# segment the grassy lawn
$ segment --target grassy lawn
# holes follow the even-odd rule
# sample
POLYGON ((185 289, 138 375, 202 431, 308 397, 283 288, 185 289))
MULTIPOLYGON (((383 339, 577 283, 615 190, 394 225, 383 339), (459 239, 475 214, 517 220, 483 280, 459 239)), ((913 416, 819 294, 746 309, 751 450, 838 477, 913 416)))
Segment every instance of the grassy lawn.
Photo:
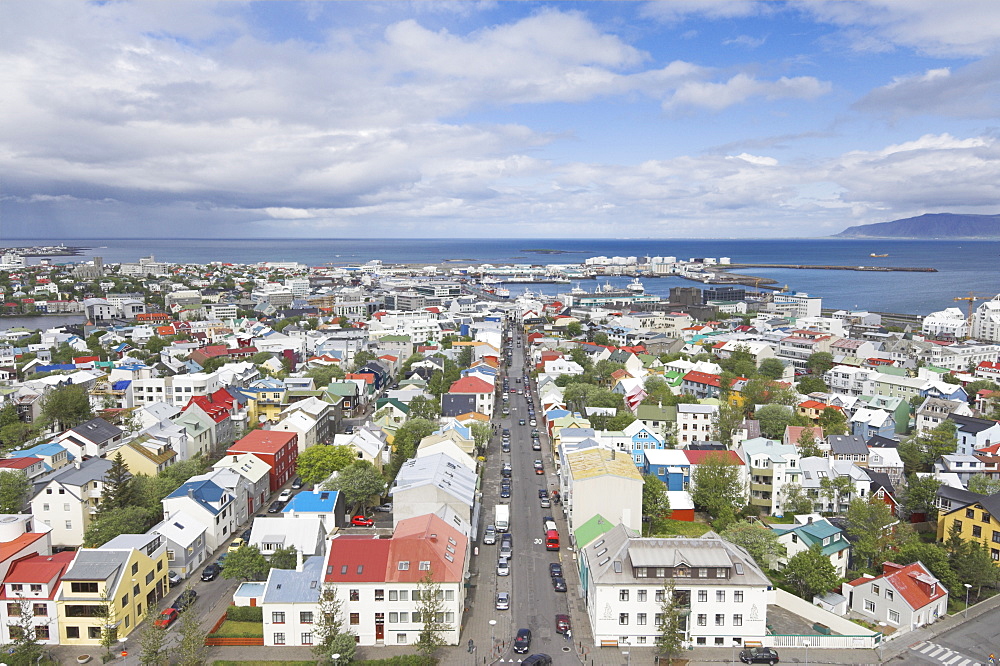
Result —
POLYGON ((239 622, 230 620, 226 620, 221 626, 218 631, 210 636, 217 637, 263 637, 263 625, 259 622, 239 622))
POLYGON ((316 661, 241 661, 217 660, 213 662, 213 666, 315 666, 316 661))
POLYGON ((695 522, 683 521, 668 519, 657 521, 657 532, 656 536, 677 536, 700 537, 711 529, 710 524, 695 522))
POLYGON ((766 523, 771 524, 794 524, 795 520, 795 517, 791 515, 780 517, 770 516, 766 516, 761 519, 766 523))

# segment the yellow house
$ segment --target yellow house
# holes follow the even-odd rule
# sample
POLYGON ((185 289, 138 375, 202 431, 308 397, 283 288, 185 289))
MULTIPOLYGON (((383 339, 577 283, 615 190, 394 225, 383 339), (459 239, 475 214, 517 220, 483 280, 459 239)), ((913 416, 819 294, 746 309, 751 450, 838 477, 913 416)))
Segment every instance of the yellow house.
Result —
POLYGON ((247 398, 248 419, 251 424, 266 421, 276 422, 280 420, 280 415, 284 405, 286 388, 283 382, 269 378, 256 381, 248 388, 240 390, 247 398))
POLYGON ((963 540, 979 542, 987 548, 995 562, 1000 561, 1000 521, 997 517, 1000 513, 1000 493, 988 496, 950 487, 941 487, 938 492, 939 514, 937 524, 937 540, 942 541, 948 539, 952 529, 956 525, 963 540))
POLYGON ((152 438, 147 435, 143 435, 133 440, 129 441, 112 454, 113 459, 114 454, 121 453, 123 459, 132 474, 142 474, 154 476, 176 462, 178 453, 166 443, 152 438))
POLYGON ((59 642, 64 645, 92 646, 101 644, 102 635, 109 631, 117 640, 127 637, 146 614, 157 609, 157 604, 168 592, 168 570, 164 538, 159 535, 130 535, 118 536, 103 546, 93 549, 81 549, 63 578, 57 598, 60 633, 59 642))

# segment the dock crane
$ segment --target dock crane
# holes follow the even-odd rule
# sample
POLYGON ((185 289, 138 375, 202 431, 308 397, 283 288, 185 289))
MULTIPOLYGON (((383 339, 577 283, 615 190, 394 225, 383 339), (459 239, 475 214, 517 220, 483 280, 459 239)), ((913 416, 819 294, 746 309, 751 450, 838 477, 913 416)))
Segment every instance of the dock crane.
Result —
POLYGON ((968 301, 967 316, 967 338, 972 338, 973 314, 973 306, 976 301, 985 300, 989 297, 978 295, 974 292, 970 291, 968 296, 962 297, 954 297, 954 301, 968 301))

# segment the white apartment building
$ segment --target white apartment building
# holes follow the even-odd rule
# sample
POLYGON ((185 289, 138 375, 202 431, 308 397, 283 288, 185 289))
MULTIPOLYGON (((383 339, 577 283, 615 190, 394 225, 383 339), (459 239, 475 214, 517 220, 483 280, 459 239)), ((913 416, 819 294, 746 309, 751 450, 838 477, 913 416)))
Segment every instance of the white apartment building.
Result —
POLYGON ((785 484, 802 484, 801 453, 796 445, 786 445, 761 437, 745 440, 740 446, 740 457, 744 459, 749 468, 750 484, 749 488, 750 504, 763 510, 770 515, 783 516, 782 502, 785 484))
POLYGON ((677 404, 677 422, 676 441, 681 448, 686 448, 689 444, 700 441, 708 441, 712 439, 712 432, 718 413, 718 406, 714 405, 690 404, 677 404))
POLYGON ((876 377, 879 373, 871 369, 849 366, 835 366, 823 375, 823 379, 827 384, 831 392, 840 393, 851 396, 866 395, 873 395, 876 377))
POLYGON ((972 339, 1000 342, 1000 293, 996 297, 979 305, 973 315, 971 325, 971 335, 972 339))
POLYGON ((944 310, 931 313, 924 318, 922 323, 921 332, 930 337, 946 339, 956 339, 965 336, 968 330, 968 323, 965 316, 960 308, 952 307, 944 310))
POLYGON ((784 316, 796 318, 807 317, 817 317, 821 316, 822 302, 822 297, 813 297, 806 293, 783 293, 777 292, 773 294, 772 310, 784 316))
POLYGON ((686 641, 696 646, 739 646, 746 640, 758 640, 766 634, 767 599, 770 582, 757 564, 746 552, 712 533, 701 538, 640 538, 636 532, 618 525, 581 551, 579 565, 588 616, 596 646, 653 646, 659 633, 659 612, 668 580, 674 584, 674 598, 688 611, 683 628, 686 641))
POLYGON ((158 402, 164 402, 179 407, 185 406, 192 397, 208 395, 224 387, 218 371, 211 373, 198 373, 152 378, 133 379, 130 387, 133 394, 133 404, 141 406, 158 402))
POLYGON ((73 465, 61 468, 35 480, 36 491, 30 502, 32 515, 53 529, 50 534, 52 546, 77 547, 83 543, 83 535, 95 516, 102 496, 105 475, 111 466, 111 461, 103 458, 91 458, 82 462, 78 457, 73 465))

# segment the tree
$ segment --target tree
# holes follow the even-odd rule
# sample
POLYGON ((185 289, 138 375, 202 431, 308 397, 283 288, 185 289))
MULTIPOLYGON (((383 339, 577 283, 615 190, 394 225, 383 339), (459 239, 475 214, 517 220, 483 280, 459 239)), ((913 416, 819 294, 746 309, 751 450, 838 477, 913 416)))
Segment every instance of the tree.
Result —
POLYGON ((332 654, 339 654, 341 659, 346 663, 350 663, 354 657, 356 644, 353 635, 343 631, 342 603, 337 597, 336 588, 332 586, 323 586, 318 603, 318 615, 316 619, 313 652, 321 666, 333 663, 332 654))
POLYGON ((110 660, 112 647, 117 643, 117 634, 118 618, 114 600, 107 597, 107 586, 101 590, 100 603, 94 609, 95 614, 100 620, 100 645, 106 649, 106 657, 105 662, 110 660))
POLYGON ((145 506, 133 505, 99 513, 84 531, 84 546, 91 548, 96 548, 123 534, 142 534, 155 524, 162 514, 145 506))
POLYGON ((785 367, 783 363, 776 358, 765 358, 760 364, 757 370, 759 376, 774 380, 781 379, 785 371, 785 367))
POLYGON ((235 578, 243 581, 264 580, 270 568, 269 563, 256 545, 243 545, 233 552, 229 553, 224 562, 221 574, 223 578, 230 579, 235 578))
POLYGON ((294 545, 290 545, 276 549, 272 554, 269 561, 270 568, 277 569, 295 569, 297 564, 297 551, 294 545))
MULTIPOLYGON (((161 666, 168 662, 167 633, 163 628, 155 626, 154 621, 147 620, 138 634, 139 654, 138 660, 141 666, 161 666)), ((149 609, 149 618, 156 617, 155 607, 149 609)))
POLYGON ((432 571, 428 570, 419 583, 417 592, 419 596, 418 613, 422 625, 416 644, 418 651, 426 657, 433 657, 439 648, 444 645, 444 640, 442 635, 448 628, 444 621, 444 603, 439 584, 433 578, 432 571))
POLYGON ((483 451, 486 447, 493 434, 492 428, 489 424, 476 422, 471 425, 471 430, 475 444, 478 450, 483 451))
POLYGON ((32 485, 24 473, 17 471, 2 471, 0 475, 0 514, 16 514, 22 512, 27 502, 32 485))
POLYGON ((377 359, 377 356, 372 352, 365 350, 355 352, 353 360, 353 368, 355 371, 361 368, 369 362, 377 359))
POLYGON ((746 487, 740 476, 740 467, 730 459, 726 452, 710 452, 702 463, 697 466, 692 477, 693 492, 692 497, 693 502, 708 512, 716 522, 717 529, 722 530, 734 521, 746 502, 746 487))
POLYGON ((747 521, 740 521, 729 526, 719 535, 724 539, 744 548, 762 568, 772 568, 772 562, 784 556, 787 550, 784 544, 779 541, 778 533, 760 524, 747 521))
MULTIPOLYGON (((199 666, 208 663, 207 654, 205 643, 206 633, 201 629, 199 613, 190 611, 180 613, 179 625, 178 629, 179 639, 171 652, 179 666, 199 666)), ((227 566, 229 561, 236 553, 232 553, 226 560, 227 566)))
POLYGON ((642 510, 646 525, 647 535, 658 533, 657 523, 669 516, 671 512, 667 488, 663 481, 654 475, 648 474, 643 476, 642 501, 642 510))
POLYGON ((922 439, 926 462, 931 465, 943 455, 954 453, 957 447, 957 423, 950 419, 944 419, 941 423, 929 431, 922 439))
POLYGON ((893 561, 903 565, 919 562, 923 563, 931 572, 950 592, 958 590, 963 587, 950 563, 948 552, 939 543, 928 543, 917 539, 909 542, 900 547, 899 551, 893 555, 893 561))
POLYGON ((822 553, 822 549, 818 544, 814 544, 810 549, 802 551, 791 557, 782 572, 785 580, 795 588, 798 596, 809 601, 816 595, 824 594, 840 584, 841 580, 829 558, 822 553))
POLYGON ((729 447, 732 442, 732 436, 736 429, 744 421, 744 413, 742 409, 729 403, 726 403, 720 406, 716 421, 713 427, 713 437, 729 447))
POLYGON ((819 376, 824 374, 834 366, 833 355, 828 352, 816 352, 807 357, 806 366, 811 374, 819 376))
POLYGON ((42 656, 42 649, 38 642, 34 622, 33 601, 18 594, 16 601, 18 609, 16 619, 12 617, 13 622, 9 623, 8 631, 12 640, 9 654, 5 657, 5 661, 15 666, 36 664, 42 656))
POLYGON ((347 504, 354 510, 362 512, 372 504, 372 498, 381 496, 386 487, 385 480, 376 468, 369 462, 359 460, 341 471, 337 478, 331 484, 332 488, 343 493, 347 504))
POLYGON ((984 475, 977 474, 972 476, 969 480, 968 485, 968 491, 985 495, 993 495, 1000 491, 1000 479, 994 479, 988 478, 984 475))
MULTIPOLYGON (((749 378, 757 374, 758 369, 755 358, 746 345, 736 345, 728 358, 718 360, 718 364, 723 370, 736 376, 745 377, 749 378)), ((782 376, 779 372, 778 377, 782 376)))
POLYGON ((786 483, 782 488, 783 501, 785 513, 790 513, 794 515, 808 514, 814 512, 814 501, 806 495, 802 488, 799 484, 791 483, 786 483))
POLYGON ((344 378, 345 374, 342 368, 337 365, 324 365, 312 368, 306 372, 305 376, 313 379, 315 386, 320 387, 327 387, 335 379, 339 380, 344 378))
POLYGON ((43 406, 41 416, 44 423, 58 431, 62 431, 71 428, 93 417, 86 386, 81 384, 80 385, 65 385, 55 389, 49 393, 43 406))
POLYGON ((606 333, 598 332, 593 335, 593 342, 598 345, 605 346, 610 346, 610 340, 606 333))
MULTIPOLYGON (((614 416, 607 418, 604 424, 604 429, 611 431, 622 431, 636 420, 636 416, 627 410, 622 409, 614 416)), ((594 417, 595 425, 600 421, 594 417)))
POLYGON ((348 446, 344 445, 327 446, 321 445, 309 447, 298 456, 296 471, 305 484, 316 484, 326 480, 334 473, 344 469, 356 460, 355 452, 348 446))
POLYGON ((755 417, 759 422, 761 433, 766 437, 770 439, 780 440, 783 436, 787 426, 792 424, 795 417, 793 411, 784 405, 768 404, 756 410, 755 417))
POLYGON ((98 507, 98 516, 104 515, 111 511, 121 509, 135 505, 137 499, 134 493, 134 487, 132 475, 119 450, 112 459, 112 464, 105 476, 100 505, 98 507))
POLYGON ((816 392, 824 392, 828 391, 828 385, 819 377, 807 375, 800 378, 800 379, 797 385, 797 391, 802 394, 805 395, 816 392))
POLYGON ((440 407, 438 401, 430 397, 419 395, 411 399, 409 406, 408 418, 416 418, 430 420, 436 420, 440 414, 440 407))
POLYGON ((841 410, 831 407, 826 407, 820 413, 818 420, 818 424, 823 430, 826 435, 842 435, 846 434, 848 430, 846 417, 841 410))
POLYGON ((929 475, 921 476, 911 473, 907 478, 906 486, 900 491, 902 510, 902 516, 908 517, 914 514, 924 514, 927 520, 935 520, 937 516, 936 498, 938 489, 942 485, 941 481, 929 475))
POLYGON ((831 511, 835 513, 839 512, 839 507, 844 496, 849 496, 855 489, 853 480, 848 476, 839 476, 833 477, 825 476, 820 479, 820 493, 827 498, 831 507, 831 511))
POLYGON ((801 457, 822 457, 822 452, 819 448, 815 440, 815 432, 813 428, 809 427, 805 427, 800 433, 797 443, 801 457))
POLYGON ((668 666, 672 663, 673 656, 682 649, 684 636, 685 618, 685 607, 678 598, 673 580, 668 579, 664 584, 659 604, 658 623, 659 633, 656 639, 656 648, 658 655, 666 657, 668 666))
POLYGON ((572 321, 566 325, 565 329, 566 333, 569 338, 576 338, 580 336, 583 332, 582 325, 577 321, 572 321))
POLYGON ((850 504, 846 516, 847 532, 854 543, 853 551, 856 563, 862 565, 858 568, 873 573, 879 565, 887 559, 887 552, 897 544, 892 527, 897 521, 886 503, 871 495, 868 499, 856 498, 850 504))
POLYGON ((30 424, 17 421, 0 427, 0 442, 2 442, 4 451, 8 451, 19 446, 24 443, 33 438, 38 434, 35 428, 30 424))

